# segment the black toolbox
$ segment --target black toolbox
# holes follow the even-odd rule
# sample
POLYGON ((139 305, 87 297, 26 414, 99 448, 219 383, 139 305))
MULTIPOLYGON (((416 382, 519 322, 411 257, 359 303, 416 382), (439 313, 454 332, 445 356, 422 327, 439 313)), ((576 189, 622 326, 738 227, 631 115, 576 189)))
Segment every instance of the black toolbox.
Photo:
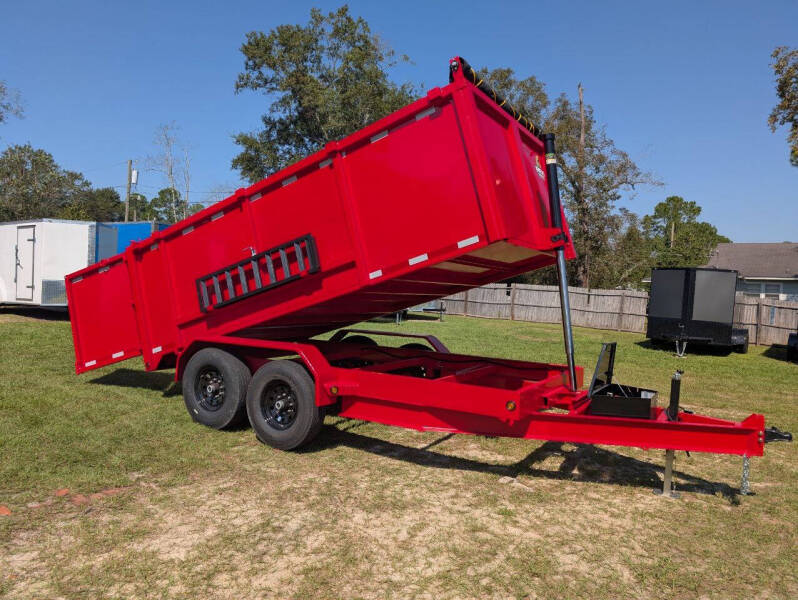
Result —
POLYGON ((602 416, 623 417, 648 419, 654 418, 654 409, 657 405, 657 391, 612 382, 616 347, 616 342, 603 344, 589 390, 588 394, 591 401, 589 407, 588 414, 602 416))

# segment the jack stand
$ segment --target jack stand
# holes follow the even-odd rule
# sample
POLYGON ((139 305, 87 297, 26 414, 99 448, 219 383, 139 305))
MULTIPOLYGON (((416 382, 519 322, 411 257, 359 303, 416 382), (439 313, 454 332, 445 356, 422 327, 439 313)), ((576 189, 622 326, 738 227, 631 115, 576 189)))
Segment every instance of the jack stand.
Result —
POLYGON ((675 451, 673 450, 666 450, 666 456, 664 477, 662 490, 654 490, 654 493, 663 497, 675 499, 680 497, 680 494, 673 489, 673 466, 675 451))
POLYGON ((685 357, 686 350, 687 346, 687 342, 685 341, 683 342, 677 341, 675 342, 676 346, 676 356, 681 358, 685 357))
POLYGON ((743 460, 742 475, 740 489, 740 495, 749 495, 751 494, 749 478, 750 470, 750 459, 747 455, 743 455, 743 460))

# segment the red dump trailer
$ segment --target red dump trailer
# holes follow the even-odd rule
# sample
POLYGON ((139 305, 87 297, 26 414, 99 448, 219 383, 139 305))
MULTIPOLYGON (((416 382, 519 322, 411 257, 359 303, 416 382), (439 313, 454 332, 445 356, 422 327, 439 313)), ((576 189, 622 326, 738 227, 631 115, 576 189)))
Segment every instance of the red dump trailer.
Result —
POLYGON ((221 429, 248 417, 259 439, 277 448, 292 449, 309 442, 319 431, 325 412, 414 429, 761 456, 767 435, 761 414, 733 423, 657 406, 655 393, 612 383, 613 346, 605 348, 590 389, 581 391, 584 373, 574 365, 565 280, 561 278, 567 366, 452 354, 431 335, 400 347, 378 345, 369 332, 347 330, 347 326, 556 263, 561 272, 574 251, 560 205, 553 135, 544 135, 480 80, 465 61, 457 57, 450 62, 450 84, 430 90, 425 97, 208 208, 130 247, 124 252, 66 277, 78 373, 141 355, 148 370, 175 368, 192 419, 221 429), (325 342, 313 337, 332 330, 340 330, 325 342))

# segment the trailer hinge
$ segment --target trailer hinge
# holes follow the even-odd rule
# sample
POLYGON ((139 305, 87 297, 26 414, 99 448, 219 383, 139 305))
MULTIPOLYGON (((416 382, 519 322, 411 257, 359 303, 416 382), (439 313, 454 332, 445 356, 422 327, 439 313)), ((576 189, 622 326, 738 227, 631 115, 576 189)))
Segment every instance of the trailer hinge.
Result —
POLYGON ((551 241, 554 243, 561 241, 567 241, 567 237, 565 233, 561 232, 551 237, 551 241))

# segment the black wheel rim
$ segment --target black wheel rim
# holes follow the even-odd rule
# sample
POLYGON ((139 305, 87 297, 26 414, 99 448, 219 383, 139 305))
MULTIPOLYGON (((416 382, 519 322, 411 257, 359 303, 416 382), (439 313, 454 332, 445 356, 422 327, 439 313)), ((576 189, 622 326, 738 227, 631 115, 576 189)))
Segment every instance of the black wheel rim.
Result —
POLYGON ((225 386, 224 379, 220 371, 216 367, 210 366, 206 366, 201 369, 195 381, 195 391, 200 407, 207 411, 213 412, 219 410, 224 403, 225 399, 225 386))
POLYGON ((262 414, 268 425, 273 428, 281 431, 290 428, 294 423, 297 416, 298 404, 296 395, 293 389, 287 382, 280 380, 274 380, 267 385, 262 394, 261 399, 261 408, 262 414))

